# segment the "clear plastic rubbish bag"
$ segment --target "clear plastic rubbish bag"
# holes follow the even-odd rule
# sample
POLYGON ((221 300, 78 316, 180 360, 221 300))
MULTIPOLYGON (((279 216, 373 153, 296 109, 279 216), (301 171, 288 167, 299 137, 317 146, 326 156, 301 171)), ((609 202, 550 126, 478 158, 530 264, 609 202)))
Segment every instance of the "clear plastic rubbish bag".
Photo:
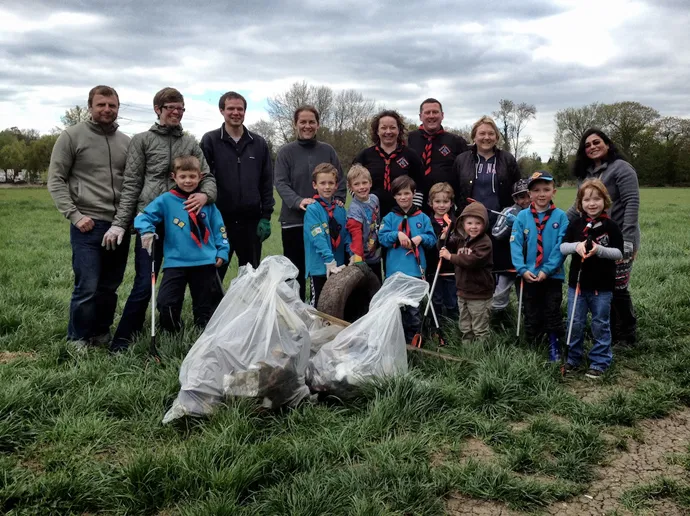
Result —
POLYGON ((330 342, 323 345, 310 362, 307 371, 307 383, 314 392, 328 392, 343 396, 353 394, 352 388, 371 378, 388 376, 407 373, 406 343, 402 323, 400 308, 405 305, 416 307, 428 293, 429 287, 426 281, 408 276, 401 273, 396 273, 385 281, 370 303, 370 309, 368 313, 343 330, 330 342))
POLYGON ((214 406, 228 397, 254 397, 262 400, 263 406, 273 409, 285 404, 295 405, 309 394, 304 377, 310 354, 310 329, 317 330, 321 327, 308 312, 308 308, 300 299, 297 281, 298 268, 283 256, 271 256, 264 259, 256 270, 250 264, 241 268, 202 334, 190 350, 182 363, 179 375, 181 389, 171 408, 163 418, 163 424, 186 415, 209 415, 214 406))

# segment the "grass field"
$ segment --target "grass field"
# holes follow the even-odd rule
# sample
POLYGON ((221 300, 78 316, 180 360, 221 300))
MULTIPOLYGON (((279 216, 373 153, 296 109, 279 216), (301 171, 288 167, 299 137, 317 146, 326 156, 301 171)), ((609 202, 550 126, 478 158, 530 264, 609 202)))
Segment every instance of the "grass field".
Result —
MULTIPOLYGON (((131 352, 115 357, 100 349, 76 356, 64 340, 72 278, 67 222, 59 216, 45 190, 0 190, 0 514, 296 514, 416 514, 494 514, 504 509, 560 514, 559 505, 583 498, 612 457, 628 453, 650 418, 663 418, 690 404, 690 190, 660 189, 642 191, 642 248, 633 272, 632 291, 639 318, 640 343, 637 348, 616 354, 614 365, 599 385, 577 378, 562 380, 555 366, 546 363, 546 352, 515 342, 513 320, 502 325, 487 345, 452 346, 448 352, 465 359, 458 363, 410 356, 411 373, 368 386, 360 399, 350 403, 304 404, 295 410, 273 413, 259 413, 250 401, 231 401, 209 419, 162 427, 160 420, 178 392, 178 367, 197 335, 192 329, 176 338, 161 338, 164 366, 146 360, 147 337, 142 337, 131 352)), ((678 477, 659 476, 610 497, 610 515, 644 510, 661 501, 679 514, 690 510, 690 451, 686 448, 673 458, 678 477)), ((265 255, 280 252, 279 229, 274 219, 274 234, 265 247, 265 255)), ((131 285, 133 270, 130 265, 121 292, 118 317, 131 285)), ((560 190, 555 201, 564 207, 574 198, 574 190, 560 190)))

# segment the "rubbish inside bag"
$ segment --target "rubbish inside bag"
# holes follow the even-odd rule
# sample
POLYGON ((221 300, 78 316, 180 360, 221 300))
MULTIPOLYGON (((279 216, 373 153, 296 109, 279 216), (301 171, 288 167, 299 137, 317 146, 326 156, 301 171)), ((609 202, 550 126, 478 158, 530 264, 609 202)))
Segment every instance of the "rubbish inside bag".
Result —
POLYGON ((406 305, 416 307, 428 293, 428 282, 397 272, 385 281, 380 289, 371 300, 369 312, 339 333, 331 342, 324 344, 311 360, 307 369, 307 383, 313 392, 328 392, 344 398, 356 393, 356 387, 368 379, 406 373, 407 369, 406 344, 401 317, 400 307, 406 305))
POLYGON ((310 394, 304 380, 313 340, 321 344, 332 339, 342 329, 328 325, 308 311, 309 307, 299 299, 299 287, 296 281, 298 270, 285 256, 271 256, 264 259, 256 270, 250 265, 242 267, 204 330, 183 361, 179 375, 181 389, 171 408, 164 416, 163 424, 186 415, 202 416, 210 414, 216 405, 233 396, 259 398, 265 408, 277 408, 285 404, 294 406, 310 394))

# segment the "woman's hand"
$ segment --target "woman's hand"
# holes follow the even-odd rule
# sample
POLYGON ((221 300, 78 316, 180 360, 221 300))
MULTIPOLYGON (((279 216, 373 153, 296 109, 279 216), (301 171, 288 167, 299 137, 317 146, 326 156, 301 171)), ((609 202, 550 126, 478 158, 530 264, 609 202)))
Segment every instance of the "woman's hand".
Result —
POLYGON ((187 200, 183 203, 186 211, 192 211, 198 214, 203 207, 208 201, 208 196, 204 193, 198 192, 190 195, 187 200))
POLYGON ((312 204, 316 202, 313 198, 305 198, 300 202, 299 207, 301 210, 306 211, 308 205, 312 204))

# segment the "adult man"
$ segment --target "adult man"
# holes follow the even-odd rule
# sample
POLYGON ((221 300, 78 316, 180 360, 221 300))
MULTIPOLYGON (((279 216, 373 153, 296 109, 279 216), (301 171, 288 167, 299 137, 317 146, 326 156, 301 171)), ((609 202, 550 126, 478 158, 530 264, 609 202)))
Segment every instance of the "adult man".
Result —
POLYGON ((107 343, 110 339, 110 330, 117 302, 117 289, 122 281, 126 265, 129 246, 129 235, 124 235, 118 249, 108 250, 101 248, 101 241, 111 225, 120 200, 129 137, 118 131, 117 119, 119 107, 119 98, 115 90, 109 86, 99 85, 90 90, 87 103, 91 119, 67 128, 58 138, 52 151, 48 174, 48 189, 58 210, 71 222, 70 237, 75 283, 70 305, 68 329, 68 339, 79 349, 84 349, 87 345, 107 343))
MULTIPOLYGON (((265 140, 257 134, 252 133, 243 125, 247 104, 246 99, 238 93, 231 91, 220 96, 219 109, 225 123, 219 129, 207 132, 201 140, 201 148, 217 183, 218 193, 217 205, 224 221, 230 243, 230 260, 236 251, 239 266, 249 263, 254 267, 258 267, 261 255, 261 243, 269 237, 271 232, 270 218, 275 204, 273 196, 273 172, 269 148, 265 140)), ((229 262, 226 262, 219 270, 221 281, 226 274, 229 262)))
POLYGON ((428 98, 421 103, 419 116, 422 123, 419 129, 409 133, 408 140, 408 146, 417 152, 423 162, 422 181, 417 190, 423 194, 423 209, 428 209, 427 203, 428 193, 432 185, 441 182, 447 182, 453 187, 456 197, 459 191, 459 178, 455 177, 453 166, 456 157, 469 149, 465 139, 452 133, 445 132, 442 125, 444 115, 441 102, 433 98, 428 98))
MULTIPOLYGON (((128 148, 121 199, 112 227, 104 236, 103 245, 107 248, 116 248, 131 225, 136 211, 140 212, 157 196, 171 189, 175 185, 170 175, 174 159, 179 156, 192 155, 199 159, 204 177, 200 184, 200 192, 191 194, 185 203, 187 210, 198 212, 206 203, 216 202, 216 185, 202 152, 194 137, 184 134, 180 124, 185 110, 183 96, 177 89, 166 87, 154 95, 153 106, 159 120, 148 130, 133 137, 128 148)), ((135 275, 134 284, 124 309, 111 346, 112 351, 122 351, 127 348, 135 333, 142 329, 151 292, 151 257, 146 249, 142 248, 140 235, 136 235, 135 249, 135 275)), ((163 237, 154 242, 156 274, 160 267, 163 256, 163 237)), ((163 224, 157 230, 157 234, 162 237, 163 224)))

